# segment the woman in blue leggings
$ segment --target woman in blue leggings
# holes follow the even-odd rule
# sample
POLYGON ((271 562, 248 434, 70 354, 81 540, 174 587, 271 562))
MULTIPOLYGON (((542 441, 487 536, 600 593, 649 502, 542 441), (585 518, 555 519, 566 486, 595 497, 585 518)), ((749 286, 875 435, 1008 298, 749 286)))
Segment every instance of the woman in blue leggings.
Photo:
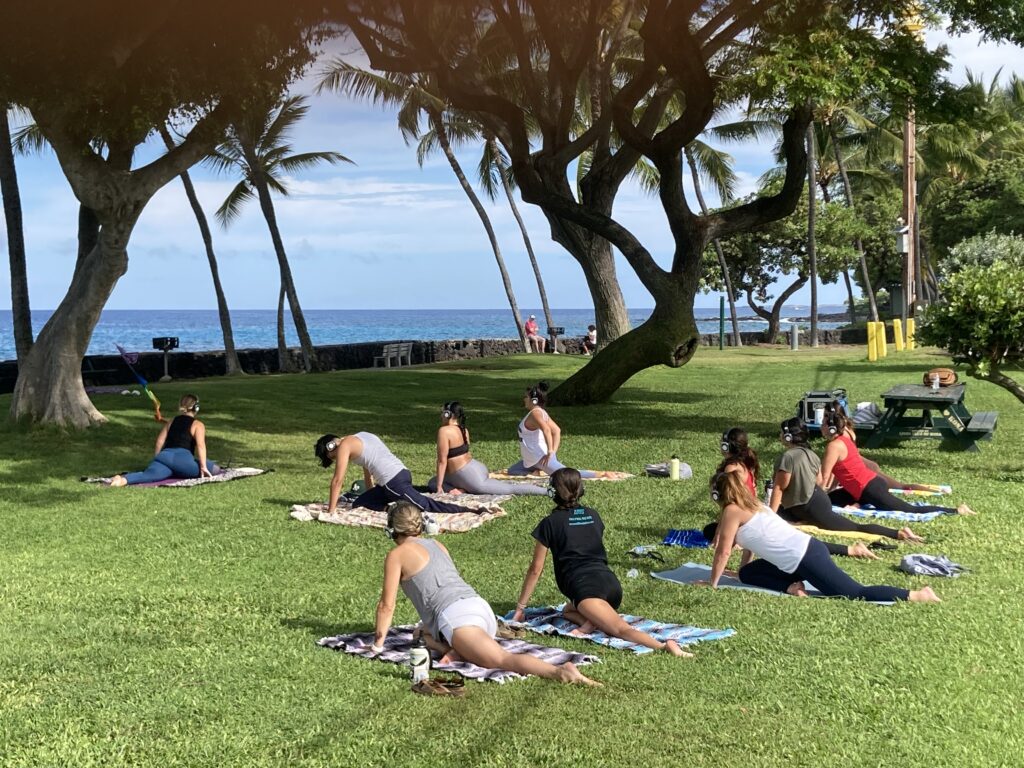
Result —
POLYGON ((195 417, 200 408, 198 396, 186 393, 179 401, 180 414, 164 426, 156 440, 154 459, 144 471, 113 476, 111 483, 113 487, 157 482, 171 478, 191 479, 211 476, 220 470, 216 464, 206 459, 205 425, 195 417))

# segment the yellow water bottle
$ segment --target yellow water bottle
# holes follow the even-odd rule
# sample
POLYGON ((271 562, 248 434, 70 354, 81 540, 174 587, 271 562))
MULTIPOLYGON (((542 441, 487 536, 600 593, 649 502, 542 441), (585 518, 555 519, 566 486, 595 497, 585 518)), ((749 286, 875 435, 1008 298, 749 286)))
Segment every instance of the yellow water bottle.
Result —
POLYGON ((669 464, 670 480, 680 480, 680 461, 677 455, 672 455, 669 464))

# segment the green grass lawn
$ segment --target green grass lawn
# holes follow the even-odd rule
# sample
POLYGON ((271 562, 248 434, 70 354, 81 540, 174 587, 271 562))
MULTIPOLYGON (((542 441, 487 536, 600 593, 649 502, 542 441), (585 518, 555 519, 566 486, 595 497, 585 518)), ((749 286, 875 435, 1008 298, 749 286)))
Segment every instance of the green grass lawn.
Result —
MULTIPOLYGON (((287 514, 290 503, 325 499, 330 474, 314 463, 312 443, 323 432, 378 432, 423 483, 432 471, 433 437, 442 401, 457 398, 468 406, 475 455, 494 469, 517 460, 516 431, 522 387, 542 376, 558 382, 582 364, 578 358, 505 358, 415 368, 161 384, 155 388, 167 405, 189 390, 201 396, 212 458, 277 470, 255 479, 191 489, 110 489, 79 483, 77 477, 145 466, 156 430, 145 398, 97 397, 110 424, 78 435, 0 425, 0 766, 556 766, 833 766, 1005 766, 1024 763, 1024 610, 1021 594, 1024 409, 999 388, 970 381, 968 408, 1000 411, 999 430, 978 454, 940 451, 929 441, 867 452, 898 479, 952 483, 955 503, 968 502, 981 514, 917 525, 928 541, 902 550, 943 553, 974 570, 958 580, 920 579, 894 571, 900 553, 883 553, 879 563, 842 562, 862 582, 935 587, 943 604, 882 607, 847 602, 787 599, 625 578, 628 547, 658 541, 668 528, 703 526, 714 511, 705 489, 723 429, 744 424, 768 466, 778 451, 777 428, 805 390, 846 386, 853 402, 874 399, 893 384, 911 382, 945 358, 917 350, 868 365, 861 350, 703 350, 683 370, 651 369, 633 380, 606 406, 552 409, 565 434, 560 459, 574 466, 635 471, 675 452, 695 470, 690 482, 644 479, 589 485, 586 499, 605 517, 610 564, 625 584, 624 610, 662 620, 737 629, 731 639, 696 646, 697 658, 641 657, 562 638, 537 640, 599 655, 604 663, 586 669, 605 686, 588 690, 532 679, 499 685, 471 683, 465 700, 432 700, 409 693, 407 670, 317 648, 319 636, 371 628, 387 541, 380 531, 295 522, 287 514)), ((500 613, 512 607, 533 548, 529 532, 549 507, 546 498, 509 502, 509 515, 468 533, 443 538, 464 576, 500 613)), ((710 550, 670 549, 668 568, 690 559, 710 563, 710 550)), ((560 601, 549 566, 532 602, 560 601)), ((400 597, 396 623, 414 619, 411 605, 400 597)))

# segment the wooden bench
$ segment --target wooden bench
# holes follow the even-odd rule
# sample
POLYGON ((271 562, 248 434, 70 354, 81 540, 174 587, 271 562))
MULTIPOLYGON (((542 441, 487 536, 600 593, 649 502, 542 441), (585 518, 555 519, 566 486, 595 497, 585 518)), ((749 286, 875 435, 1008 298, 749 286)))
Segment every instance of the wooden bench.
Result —
POLYGON ((378 367, 381 365, 386 368, 395 367, 401 367, 404 361, 404 365, 412 365, 411 360, 412 342, 403 342, 399 343, 392 343, 383 345, 381 354, 374 357, 373 367, 378 367), (392 365, 392 361, 395 361, 395 366, 392 365))
POLYGON ((89 357, 83 358, 82 372, 83 384, 86 386, 94 386, 106 383, 106 379, 112 377, 119 377, 123 379, 125 375, 125 370, 118 368, 97 368, 89 357))
POLYGON ((979 412, 972 415, 970 420, 966 427, 966 432, 978 433, 982 436, 977 439, 990 439, 997 426, 998 412, 994 411, 979 412))

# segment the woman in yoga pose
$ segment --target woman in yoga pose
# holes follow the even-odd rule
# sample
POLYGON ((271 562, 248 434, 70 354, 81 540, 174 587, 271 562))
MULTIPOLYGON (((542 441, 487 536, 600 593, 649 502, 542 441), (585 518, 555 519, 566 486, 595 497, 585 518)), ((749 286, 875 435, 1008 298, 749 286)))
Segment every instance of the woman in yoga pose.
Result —
POLYGON ((821 480, 821 464, 819 458, 808 446, 809 434, 802 420, 796 416, 781 423, 780 439, 786 447, 786 451, 777 458, 774 469, 774 482, 770 504, 771 508, 789 522, 810 524, 826 530, 843 531, 857 531, 895 539, 919 542, 923 540, 908 527, 897 529, 871 523, 857 523, 833 511, 831 498, 818 486, 821 480))
POLYGON ((506 482, 490 479, 488 468, 481 462, 473 458, 470 452, 470 435, 465 426, 465 410, 458 401, 444 403, 441 414, 442 424, 437 433, 437 475, 428 482, 428 488, 435 490, 440 488, 446 490, 455 489, 473 494, 546 495, 546 489, 531 483, 506 482))
MULTIPOLYGON (((534 472, 541 472, 551 475, 565 465, 558 461, 557 452, 561 442, 561 431, 558 425, 545 410, 549 385, 543 381, 526 389, 523 400, 527 412, 520 422, 518 428, 521 460, 508 469, 508 474, 524 476, 534 472)), ((583 478, 594 478, 615 476, 614 472, 578 470, 583 478)))
POLYGON ((154 459, 144 471, 114 476, 109 484, 113 487, 156 482, 172 478, 191 479, 210 476, 220 468, 214 463, 207 460, 206 433, 204 424, 196 417, 200 409, 198 396, 191 394, 181 396, 179 403, 180 414, 163 426, 156 439, 154 459))
POLYGON ((437 501, 423 495, 413 487, 411 474, 401 461, 385 446, 378 436, 367 432, 359 432, 342 438, 332 434, 325 434, 315 443, 315 454, 325 469, 334 463, 335 468, 330 485, 327 514, 334 514, 344 483, 349 461, 363 468, 366 490, 353 501, 353 506, 382 511, 393 501, 408 501, 421 510, 440 513, 459 513, 469 511, 464 507, 437 501))
POLYGON ((752 495, 757 497, 757 485, 760 467, 757 455, 748 445, 748 433, 740 427, 733 427, 722 434, 720 448, 723 458, 716 472, 737 472, 751 491, 752 495))
POLYGON ((374 650, 380 653, 391 625, 399 586, 412 602, 423 624, 424 639, 431 648, 445 654, 441 662, 464 660, 484 668, 509 670, 525 675, 534 675, 567 683, 599 685, 583 675, 572 662, 556 666, 526 654, 513 654, 504 650, 494 639, 497 627, 493 609, 460 576, 446 548, 436 540, 422 538, 423 522, 421 511, 411 503, 399 502, 389 510, 387 532, 396 545, 385 557, 382 592, 376 611, 374 650))
POLYGON ((962 504, 956 509, 935 505, 912 505, 892 495, 884 479, 866 466, 854 442, 847 434, 848 418, 839 410, 831 409, 825 412, 821 430, 828 442, 821 466, 821 487, 831 488, 835 479, 842 487, 831 492, 830 497, 833 504, 839 506, 848 506, 854 503, 870 505, 878 509, 918 513, 935 511, 950 514, 975 514, 966 504, 962 504))
POLYGON ((533 559, 525 575, 513 620, 521 621, 530 598, 543 571, 548 550, 552 553, 556 582, 561 592, 569 601, 563 614, 568 620, 581 626, 573 634, 590 634, 595 628, 607 635, 658 650, 664 650, 676 656, 693 656, 681 649, 676 640, 660 641, 630 626, 617 612, 622 598, 621 584, 607 564, 607 556, 603 541, 604 524, 597 512, 580 504, 584 491, 580 473, 573 468, 560 468, 551 476, 549 488, 557 506, 535 528, 532 533, 535 543, 533 559))
POLYGON ((756 500, 736 473, 717 473, 711 481, 711 495, 722 511, 715 536, 716 542, 710 585, 716 587, 726 568, 735 543, 745 550, 737 576, 743 583, 797 596, 806 596, 805 581, 825 595, 876 601, 908 600, 914 602, 940 602, 929 586, 915 591, 887 586, 862 586, 834 564, 826 545, 793 527, 756 500))

